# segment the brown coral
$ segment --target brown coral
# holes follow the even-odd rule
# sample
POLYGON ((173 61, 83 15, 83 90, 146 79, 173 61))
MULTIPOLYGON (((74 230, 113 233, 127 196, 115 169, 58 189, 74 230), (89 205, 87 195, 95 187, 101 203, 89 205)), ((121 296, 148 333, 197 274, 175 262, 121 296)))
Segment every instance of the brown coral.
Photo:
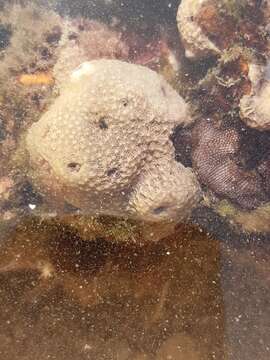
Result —
POLYGON ((223 129, 217 124, 208 121, 201 121, 195 127, 193 131, 193 143, 192 164, 199 177, 200 181, 215 193, 222 197, 229 198, 232 202, 245 209, 253 209, 262 203, 267 201, 269 195, 264 187, 264 182, 257 169, 245 169, 240 162, 240 137, 238 133, 235 129, 223 129))

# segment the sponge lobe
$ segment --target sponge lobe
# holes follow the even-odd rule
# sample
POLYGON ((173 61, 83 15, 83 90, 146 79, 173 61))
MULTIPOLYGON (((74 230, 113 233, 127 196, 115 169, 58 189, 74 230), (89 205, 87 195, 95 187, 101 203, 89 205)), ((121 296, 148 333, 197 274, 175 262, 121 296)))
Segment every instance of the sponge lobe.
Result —
MULTIPOLYGON (((179 124, 187 124, 191 121, 187 106, 184 101, 161 76, 144 67, 115 60, 95 60, 83 64, 72 73, 69 80, 64 83, 55 102, 39 121, 30 128, 27 135, 27 145, 33 170, 34 181, 50 195, 54 195, 79 208, 95 214, 126 215, 129 210, 128 204, 131 194, 149 173, 151 165, 165 159, 169 162, 174 162, 174 152, 170 137, 174 127, 179 124)), ((168 176, 175 177, 175 170, 171 176, 169 171, 168 176)), ((182 173, 179 167, 180 178, 182 173)))

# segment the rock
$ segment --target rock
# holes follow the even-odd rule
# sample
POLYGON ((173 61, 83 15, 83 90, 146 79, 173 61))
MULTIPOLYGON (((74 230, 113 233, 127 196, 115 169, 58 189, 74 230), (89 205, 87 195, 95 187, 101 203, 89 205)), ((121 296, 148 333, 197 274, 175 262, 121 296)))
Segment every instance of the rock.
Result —
MULTIPOLYGON (((198 18, 202 12, 206 12, 208 6, 213 7, 213 0, 183 0, 180 4, 178 10, 177 17, 177 21, 178 27, 183 44, 185 48, 185 53, 187 57, 193 59, 197 58, 201 58, 212 54, 216 55, 220 54, 220 50, 209 38, 205 33, 199 23, 198 18)), ((213 15, 213 10, 212 12, 210 8, 211 15, 213 15)), ((208 22, 210 19, 208 15, 208 22)))
POLYGON ((237 44, 243 47, 252 48, 261 52, 265 50, 266 43, 265 38, 265 30, 262 25, 265 25, 265 20, 269 11, 269 5, 265 6, 266 1, 246 0, 182 0, 178 9, 177 19, 178 27, 183 44, 186 51, 186 56, 194 60, 205 58, 211 56, 219 56, 225 51, 237 44))

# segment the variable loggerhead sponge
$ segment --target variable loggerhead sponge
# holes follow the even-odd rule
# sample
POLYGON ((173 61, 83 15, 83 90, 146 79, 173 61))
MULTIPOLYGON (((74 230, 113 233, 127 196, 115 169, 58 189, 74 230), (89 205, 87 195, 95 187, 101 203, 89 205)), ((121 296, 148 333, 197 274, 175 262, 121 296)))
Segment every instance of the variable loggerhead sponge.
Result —
POLYGON ((66 203, 94 215, 105 214, 119 216, 128 216, 148 221, 178 221, 187 216, 200 197, 200 189, 192 170, 175 161, 174 150, 170 137, 175 126, 189 124, 191 120, 186 103, 160 75, 145 67, 116 60, 107 60, 103 59, 84 63, 75 70, 60 90, 60 95, 46 113, 28 130, 26 141, 32 172, 32 179, 49 198, 56 200, 54 204, 66 203))

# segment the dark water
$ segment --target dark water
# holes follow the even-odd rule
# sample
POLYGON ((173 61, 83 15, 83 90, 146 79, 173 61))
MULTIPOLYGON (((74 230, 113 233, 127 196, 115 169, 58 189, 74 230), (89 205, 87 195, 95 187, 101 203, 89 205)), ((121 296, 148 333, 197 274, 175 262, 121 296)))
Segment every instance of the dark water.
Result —
MULTIPOLYGON (((2 240, 0 251, 0 360, 90 359, 129 360, 147 359, 168 360, 266 360, 270 358, 270 277, 269 273, 270 248, 268 236, 247 236, 233 230, 217 216, 205 209, 194 214, 193 223, 179 225, 174 234, 158 243, 140 246, 114 242, 100 238, 88 242, 82 239, 79 232, 64 222, 56 220, 22 219, 17 228, 2 240)), ((49 1, 51 6, 63 15, 76 16, 80 14, 109 23, 115 15, 125 25, 142 32, 164 25, 176 32, 175 15, 179 1, 103 1, 99 0, 65 1, 49 1)))

